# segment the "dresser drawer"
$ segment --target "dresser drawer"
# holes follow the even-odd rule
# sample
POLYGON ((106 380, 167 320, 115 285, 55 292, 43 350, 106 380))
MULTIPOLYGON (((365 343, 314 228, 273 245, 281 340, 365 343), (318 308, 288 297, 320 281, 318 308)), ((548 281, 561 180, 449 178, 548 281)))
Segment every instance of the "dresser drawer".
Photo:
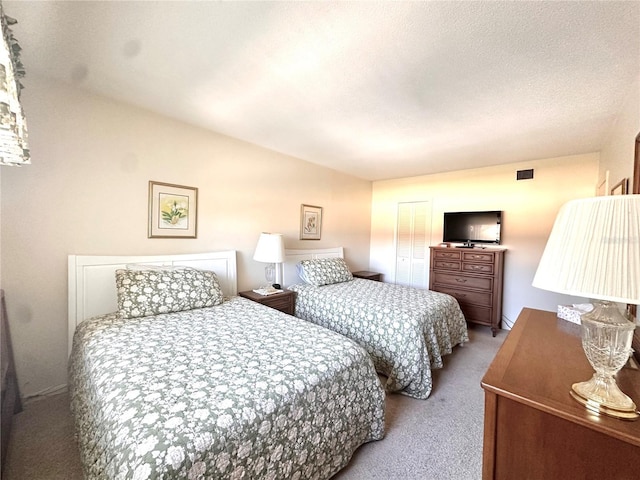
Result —
POLYGON ((461 260, 461 252, 458 250, 452 249, 450 250, 444 250, 446 251, 440 250, 434 251, 434 260, 461 260))
POLYGON ((461 265, 460 261, 437 259, 435 260, 433 268, 443 270, 461 271, 461 265))
POLYGON ((448 285, 458 287, 471 288, 481 290, 491 291, 493 279, 490 277, 480 277, 457 275, 451 273, 439 272, 433 272, 434 277, 433 280, 435 284, 448 285))
POLYGON ((494 263, 494 254, 491 252, 470 252, 466 251, 468 252, 463 252, 462 257, 463 262, 464 261, 481 262, 494 263))
POLYGON ((437 291, 448 294, 457 299, 462 308, 468 304, 476 304, 491 307, 492 303, 492 297, 491 293, 478 292, 445 287, 438 287, 437 291))
POLYGON ((493 275, 494 271, 494 263, 462 263, 462 271, 473 273, 478 273, 490 275, 493 275))
POLYGON ((476 305, 472 305, 462 302, 461 307, 466 320, 469 321, 485 325, 491 325, 493 317, 492 309, 488 307, 484 307, 476 305))

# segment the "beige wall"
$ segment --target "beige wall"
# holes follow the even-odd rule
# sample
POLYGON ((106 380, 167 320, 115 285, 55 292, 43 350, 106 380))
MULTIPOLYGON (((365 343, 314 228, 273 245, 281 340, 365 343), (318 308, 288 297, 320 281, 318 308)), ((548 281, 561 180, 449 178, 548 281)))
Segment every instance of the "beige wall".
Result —
POLYGON ((384 273, 386 280, 393 281, 394 274, 396 210, 398 202, 430 201, 432 210, 432 227, 431 244, 438 244, 442 238, 442 214, 446 211, 479 210, 504 210, 502 245, 510 250, 506 254, 503 312, 506 325, 513 322, 523 306, 554 310, 561 304, 586 301, 585 299, 568 297, 533 288, 531 282, 559 207, 569 199, 592 196, 608 170, 610 180, 609 189, 625 177, 632 181, 635 139, 640 131, 640 76, 632 84, 619 114, 613 119, 609 138, 599 153, 549 159, 464 171, 379 182, 373 184, 370 268, 384 273), (534 167, 535 175, 533 180, 515 181, 515 171, 534 167))
POLYGON ((640 75, 632 85, 627 96, 626 100, 620 113, 613 124, 608 142, 602 150, 599 172, 599 179, 605 179, 605 172, 609 170, 609 187, 611 188, 623 179, 628 178, 630 191, 633 177, 633 162, 636 136, 640 133, 640 75))
POLYGON ((396 211, 398 202, 417 201, 430 201, 432 211, 432 225, 431 244, 435 245, 442 241, 442 218, 445 211, 503 210, 502 246, 508 249, 505 259, 503 318, 507 326, 513 322, 524 305, 554 311, 559 303, 572 303, 580 300, 537 289, 530 285, 558 210, 562 204, 571 199, 594 195, 598 169, 598 153, 548 159, 441 174, 377 182, 373 183, 370 268, 384 273, 386 280, 393 281, 394 273, 396 211), (516 181, 516 170, 534 168, 534 179, 516 181))
POLYGON ((344 246, 346 258, 352 269, 368 269, 369 253, 371 183, 128 106, 32 76, 26 84, 23 100, 29 124, 32 165, 21 168, 3 168, 1 193, 2 287, 6 292, 20 387, 24 396, 66 383, 67 339, 67 254, 145 254, 190 253, 229 249, 237 249, 239 289, 257 288, 264 280, 264 265, 251 260, 260 231, 283 232, 287 248, 304 248, 344 246), (147 239, 147 201, 149 180, 199 187, 198 239, 147 239), (323 206, 322 241, 299 241, 299 215, 301 203, 323 206))
POLYGON ((570 198, 593 195, 598 180, 609 169, 612 184, 625 177, 632 178, 633 141, 640 128, 640 79, 634 83, 621 113, 613 125, 610 140, 602 150, 599 168, 597 153, 374 183, 367 182, 105 99, 30 76, 23 98, 29 123, 33 165, 20 168, 2 167, 0 178, 0 286, 6 290, 19 378, 23 396, 66 383, 66 262, 68 254, 151 254, 199 252, 232 248, 238 250, 239 289, 251 288, 263 281, 263 265, 250 259, 260 230, 282 232, 289 248, 345 246, 347 259, 352 268, 370 268, 384 273, 386 280, 393 281, 395 249, 395 218, 398 201, 428 200, 432 203, 432 245, 440 242, 443 211, 495 209, 504 210, 503 245, 509 249, 506 260, 504 313, 507 323, 515 319, 523 305, 552 310, 559 304, 578 300, 532 288, 531 281, 559 206, 570 198), (147 239, 147 183, 150 179, 199 187, 200 212, 198 238, 193 240, 147 239), (320 242, 298 241, 300 203, 324 206, 323 238, 320 242), (516 169, 535 168, 535 180, 515 182, 516 169))

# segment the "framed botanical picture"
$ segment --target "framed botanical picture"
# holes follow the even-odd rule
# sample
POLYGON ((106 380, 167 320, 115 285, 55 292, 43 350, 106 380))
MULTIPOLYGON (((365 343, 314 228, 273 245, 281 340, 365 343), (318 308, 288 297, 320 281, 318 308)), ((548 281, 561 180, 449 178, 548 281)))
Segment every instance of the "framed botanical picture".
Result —
POLYGON ((148 238, 197 238, 197 197, 198 189, 193 187, 150 181, 149 186, 149 215, 148 238))
POLYGON ((301 207, 300 232, 300 240, 321 240, 322 211, 322 207, 302 204, 301 207))

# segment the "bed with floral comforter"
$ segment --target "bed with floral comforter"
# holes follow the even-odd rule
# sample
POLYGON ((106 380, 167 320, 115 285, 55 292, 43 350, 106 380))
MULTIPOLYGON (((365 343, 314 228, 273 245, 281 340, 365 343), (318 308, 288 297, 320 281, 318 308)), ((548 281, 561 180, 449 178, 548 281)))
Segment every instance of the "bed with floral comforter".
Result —
POLYGON ((136 318, 122 318, 115 314, 88 319, 77 327, 69 365, 71 400, 86 479, 190 479, 213 478, 327 479, 347 464, 358 445, 384 437, 384 393, 368 354, 354 342, 327 330, 240 297, 234 297, 218 306, 136 318))
POLYGON ((428 398, 432 390, 432 368, 443 368, 443 356, 452 352, 453 346, 469 341, 466 322, 456 299, 446 294, 404 286, 350 277, 350 280, 343 277, 334 283, 320 285, 296 284, 287 287, 296 292, 295 311, 296 316, 341 334, 355 341, 366 349, 372 358, 378 372, 387 377, 385 388, 391 392, 398 392, 420 399, 428 398))

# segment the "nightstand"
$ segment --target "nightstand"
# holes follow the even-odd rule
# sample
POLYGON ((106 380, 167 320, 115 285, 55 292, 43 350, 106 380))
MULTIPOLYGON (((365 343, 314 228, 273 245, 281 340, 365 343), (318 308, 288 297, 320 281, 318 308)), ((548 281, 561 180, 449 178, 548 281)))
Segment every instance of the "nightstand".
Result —
POLYGON ((244 297, 256 302, 283 312, 290 315, 294 315, 294 308, 295 292, 287 290, 285 290, 281 293, 277 293, 269 295, 262 295, 250 290, 248 291, 239 292, 240 296, 244 297))
POLYGON ((359 271, 355 272, 352 272, 352 275, 357 278, 361 278, 370 280, 375 281, 381 281, 381 273, 368 271, 359 271))

